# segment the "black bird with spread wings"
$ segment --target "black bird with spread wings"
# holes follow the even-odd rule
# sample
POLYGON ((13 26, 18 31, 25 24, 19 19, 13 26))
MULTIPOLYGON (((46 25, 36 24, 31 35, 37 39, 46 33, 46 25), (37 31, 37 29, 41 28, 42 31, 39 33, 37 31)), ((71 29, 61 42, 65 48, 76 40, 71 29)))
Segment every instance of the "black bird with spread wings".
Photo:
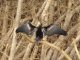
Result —
POLYGON ((52 24, 46 27, 42 27, 42 24, 39 24, 37 27, 32 25, 30 20, 28 21, 27 21, 19 27, 17 28, 16 33, 20 33, 18 32, 24 33, 28 35, 35 35, 35 39, 36 41, 40 41, 43 37, 43 36, 47 36, 45 35, 50 36, 51 36, 55 34, 62 35, 66 36, 67 34, 67 32, 57 26, 52 24))

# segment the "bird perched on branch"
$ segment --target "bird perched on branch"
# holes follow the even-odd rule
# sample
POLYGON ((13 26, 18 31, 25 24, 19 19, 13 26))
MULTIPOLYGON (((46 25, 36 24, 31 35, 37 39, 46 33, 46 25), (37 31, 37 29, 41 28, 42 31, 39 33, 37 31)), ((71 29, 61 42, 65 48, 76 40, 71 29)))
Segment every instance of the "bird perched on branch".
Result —
POLYGON ((55 34, 62 35, 66 36, 67 34, 67 32, 57 26, 52 24, 48 26, 44 27, 42 27, 42 25, 39 21, 37 25, 38 26, 34 26, 30 23, 33 21, 29 20, 25 22, 24 21, 24 25, 23 23, 20 27, 17 28, 16 33, 20 33, 18 32, 24 33, 28 35, 35 35, 35 39, 36 41, 40 41, 43 37, 47 35, 47 36, 51 36, 55 34))

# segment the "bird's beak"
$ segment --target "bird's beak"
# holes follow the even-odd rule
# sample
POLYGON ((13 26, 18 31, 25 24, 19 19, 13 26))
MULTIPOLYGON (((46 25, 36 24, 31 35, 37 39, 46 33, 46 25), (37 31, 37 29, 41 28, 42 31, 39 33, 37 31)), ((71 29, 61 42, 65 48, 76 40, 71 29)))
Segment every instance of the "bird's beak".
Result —
POLYGON ((39 27, 41 24, 42 23, 38 22, 36 27, 39 27))

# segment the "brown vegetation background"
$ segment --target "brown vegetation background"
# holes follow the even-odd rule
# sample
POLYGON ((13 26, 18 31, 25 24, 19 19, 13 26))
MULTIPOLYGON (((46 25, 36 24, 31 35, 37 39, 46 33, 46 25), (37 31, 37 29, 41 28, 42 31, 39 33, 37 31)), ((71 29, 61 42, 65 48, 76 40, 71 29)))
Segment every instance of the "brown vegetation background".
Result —
POLYGON ((0 60, 80 60, 80 53, 79 55, 80 49, 80 0, 0 0, 0 60), (47 37, 47 39, 44 38, 44 41, 41 41, 41 43, 39 45, 35 44, 32 42, 30 41, 34 40, 32 38, 27 36, 27 35, 19 33, 20 34, 16 34, 15 32, 17 27, 25 21, 30 19, 33 19, 33 24, 36 25, 38 20, 39 21, 44 25, 42 26, 46 26, 53 23, 54 24, 58 25, 58 26, 67 31, 68 35, 66 36, 53 36, 47 37))

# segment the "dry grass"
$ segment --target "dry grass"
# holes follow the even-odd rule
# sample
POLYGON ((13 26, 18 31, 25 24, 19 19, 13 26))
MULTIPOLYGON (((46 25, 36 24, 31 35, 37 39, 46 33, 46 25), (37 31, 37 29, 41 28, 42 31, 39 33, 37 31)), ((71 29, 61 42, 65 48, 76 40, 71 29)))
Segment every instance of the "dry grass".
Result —
POLYGON ((80 60, 80 1, 78 0, 0 0, 0 60, 80 60), (68 32, 68 35, 66 36, 58 36, 44 37, 42 41, 40 41, 40 44, 35 44, 34 41, 33 37, 28 37, 27 35, 19 33, 20 34, 16 34, 15 31, 18 26, 18 25, 22 24, 25 20, 30 20, 28 19, 33 19, 33 20, 32 24, 36 25, 39 20, 43 25, 44 26, 46 26, 53 23, 54 24, 55 24, 62 28, 68 32))

